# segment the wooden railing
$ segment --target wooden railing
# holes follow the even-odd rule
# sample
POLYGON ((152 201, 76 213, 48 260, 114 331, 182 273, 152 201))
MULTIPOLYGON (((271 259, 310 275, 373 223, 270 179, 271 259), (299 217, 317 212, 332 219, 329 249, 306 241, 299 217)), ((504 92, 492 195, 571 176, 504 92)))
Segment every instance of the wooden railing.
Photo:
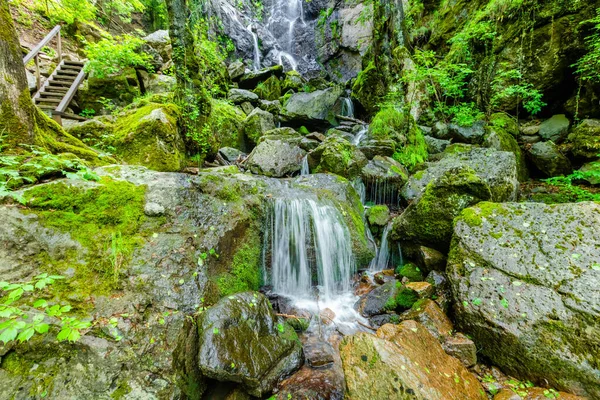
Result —
POLYGON ((23 62, 26 66, 32 59, 35 59, 37 86, 38 91, 41 87, 41 77, 39 65, 39 54, 42 49, 50 43, 55 36, 57 36, 57 42, 56 40, 58 59, 58 64, 62 63, 62 49, 61 32, 60 34, 61 26, 57 24, 46 36, 34 49, 23 58, 23 62))

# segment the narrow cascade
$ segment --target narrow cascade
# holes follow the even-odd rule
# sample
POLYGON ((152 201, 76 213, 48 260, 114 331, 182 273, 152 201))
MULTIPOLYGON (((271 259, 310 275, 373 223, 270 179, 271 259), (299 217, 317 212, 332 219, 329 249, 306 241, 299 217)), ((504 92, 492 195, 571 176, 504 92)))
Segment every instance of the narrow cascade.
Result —
POLYGON ((255 71, 259 70, 261 61, 260 60, 260 52, 258 42, 258 38, 256 34, 253 30, 252 28, 252 24, 249 24, 247 28, 248 32, 252 35, 254 48, 254 58, 253 67, 255 71))
POLYGON ((370 264, 369 269, 370 272, 378 272, 387 269, 390 259, 390 252, 388 240, 388 235, 391 229, 391 223, 388 223, 384 229, 381 241, 381 245, 378 250, 376 256, 370 264))
POLYGON ((308 158, 309 157, 305 156, 302 161, 301 172, 300 171, 301 176, 309 175, 310 174, 310 170, 308 162, 308 158))
POLYGON ((357 146, 359 145, 364 138, 368 132, 368 126, 366 126, 358 132, 355 136, 353 140, 353 144, 357 146))
POLYGON ((386 204, 391 207, 399 207, 399 196, 398 189, 392 184, 387 181, 389 180, 384 178, 382 179, 367 180, 365 186, 366 195, 365 193, 366 201, 375 204, 386 204))
POLYGON ((352 100, 348 97, 342 99, 343 103, 342 104, 341 115, 347 117, 354 118, 354 106, 352 100))
POLYGON ((360 177, 358 177, 352 181, 352 185, 358 194, 363 205, 363 207, 366 203, 366 187, 363 181, 360 177))
POLYGON ((272 213, 267 228, 267 240, 271 243, 265 243, 270 249, 270 257, 266 256, 264 270, 267 271, 270 263, 270 274, 266 274, 267 281, 271 284, 275 293, 299 300, 312 300, 314 296, 313 285, 317 284, 319 299, 325 303, 335 300, 338 296, 351 293, 353 274, 357 271, 351 245, 350 233, 339 210, 332 205, 310 199, 294 198, 278 198, 273 201, 272 213))
POLYGON ((297 67, 297 62, 294 56, 295 32, 298 23, 305 27, 303 7, 302 0, 275 0, 273 4, 266 26, 276 39, 278 46, 278 56, 279 64, 283 65, 284 60, 288 62, 294 71, 297 67))

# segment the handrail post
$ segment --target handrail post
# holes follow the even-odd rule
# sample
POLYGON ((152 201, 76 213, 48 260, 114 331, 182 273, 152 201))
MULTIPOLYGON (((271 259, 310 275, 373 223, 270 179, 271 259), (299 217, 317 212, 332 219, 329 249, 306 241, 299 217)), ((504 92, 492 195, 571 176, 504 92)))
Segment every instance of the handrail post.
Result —
POLYGON ((59 65, 62 61, 62 49, 61 36, 61 32, 59 27, 59 30, 57 34, 57 45, 58 59, 58 63, 59 65))
POLYGON ((40 90, 41 86, 40 67, 39 66, 39 56, 40 55, 36 54, 35 58, 36 76, 37 83, 36 81, 37 88, 38 92, 40 90))

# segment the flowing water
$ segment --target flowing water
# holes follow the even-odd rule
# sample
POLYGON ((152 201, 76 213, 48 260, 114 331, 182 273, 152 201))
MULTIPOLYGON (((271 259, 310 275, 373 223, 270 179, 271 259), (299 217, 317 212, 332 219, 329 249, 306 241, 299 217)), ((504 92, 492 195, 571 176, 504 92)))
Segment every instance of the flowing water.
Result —
POLYGON ((297 62, 295 56, 295 29, 299 23, 305 27, 304 14, 302 0, 276 0, 273 3, 268 20, 265 26, 277 41, 277 57, 280 65, 284 65, 284 60, 288 62, 293 71, 297 69, 297 62))
POLYGON ((260 52, 258 42, 258 38, 256 34, 253 30, 252 28, 252 24, 251 24, 247 26, 247 31, 252 35, 254 48, 254 54, 253 67, 256 72, 260 67, 260 52))
POLYGON ((371 263, 369 267, 369 272, 378 272, 388 268, 389 263, 390 259, 390 250, 388 240, 388 235, 391 229, 391 223, 388 223, 384 229, 381 241, 381 245, 378 250, 376 256, 371 263))
POLYGON ((302 160, 301 170, 300 174, 301 176, 305 176, 310 174, 310 168, 308 162, 308 156, 304 156, 302 160))
POLYGON ((355 136, 353 140, 353 144, 357 146, 360 144, 367 134, 368 132, 368 127, 365 126, 365 127, 358 132, 355 136))
POLYGON ((341 115, 347 117, 354 118, 354 106, 352 100, 348 97, 342 99, 342 104, 341 115))

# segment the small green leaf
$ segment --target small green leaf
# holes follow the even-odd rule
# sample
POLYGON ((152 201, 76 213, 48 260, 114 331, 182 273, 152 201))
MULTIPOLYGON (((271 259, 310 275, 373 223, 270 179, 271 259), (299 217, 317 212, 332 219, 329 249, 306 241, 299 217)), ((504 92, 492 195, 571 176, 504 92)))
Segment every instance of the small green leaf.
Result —
POLYGON ((594 270, 600 271, 600 264, 594 264, 590 267, 594 270))
POLYGON ((17 340, 22 343, 27 341, 33 336, 34 332, 35 332, 33 327, 30 327, 24 330, 18 335, 17 340))
POLYGON ((508 302, 504 297, 501 301, 501 303, 503 307, 508 309, 509 304, 508 303, 508 302))
POLYGON ((474 305, 478 306, 482 304, 482 300, 480 298, 476 298, 472 300, 473 305, 474 305))
POLYGON ((36 308, 46 308, 47 306, 48 305, 46 300, 42 299, 39 299, 35 301, 33 305, 36 308))
POLYGON ((219 334, 219 329, 217 328, 213 328, 213 334, 219 334))

